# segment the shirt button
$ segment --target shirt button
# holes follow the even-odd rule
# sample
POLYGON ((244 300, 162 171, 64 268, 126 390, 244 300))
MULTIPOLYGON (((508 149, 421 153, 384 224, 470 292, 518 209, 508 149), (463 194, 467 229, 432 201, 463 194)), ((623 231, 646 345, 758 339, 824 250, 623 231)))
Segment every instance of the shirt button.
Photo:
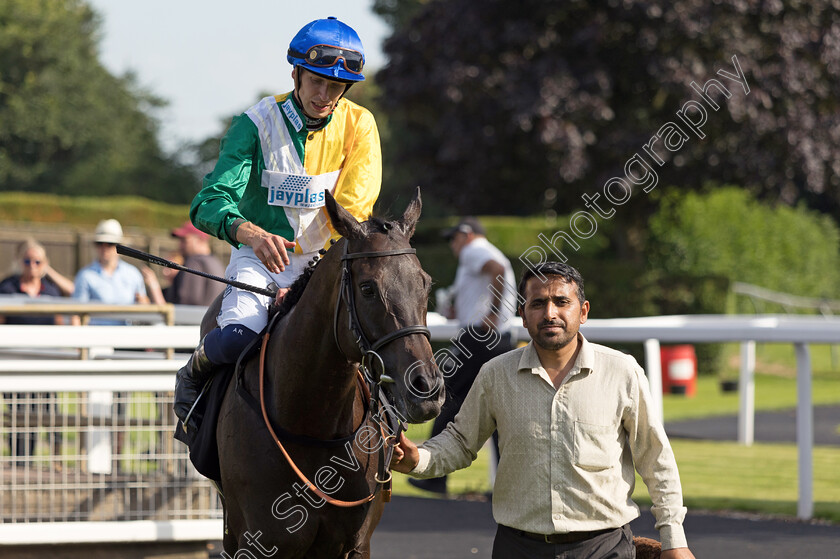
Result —
POLYGON ((561 484, 556 484, 553 486, 555 490, 560 490, 561 488, 561 484))
POLYGON ((558 520, 561 519, 561 515, 559 514, 555 514, 554 513, 553 518, 558 520))
POLYGON ((313 140, 314 138, 314 134, 309 134, 308 139, 309 140, 313 140))

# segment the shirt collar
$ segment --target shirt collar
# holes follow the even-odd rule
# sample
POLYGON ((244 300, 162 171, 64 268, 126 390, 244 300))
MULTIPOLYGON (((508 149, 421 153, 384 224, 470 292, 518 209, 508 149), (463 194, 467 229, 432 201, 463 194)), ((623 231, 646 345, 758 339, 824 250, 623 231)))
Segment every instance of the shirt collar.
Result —
POLYGON ((595 351, 593 346, 579 331, 578 335, 581 342, 581 348, 576 361, 576 367, 579 367, 581 371, 585 371, 590 372, 594 371, 595 365, 595 351))
MULTIPOLYGON (((104 268, 98 259, 94 259, 91 264, 91 268, 98 274, 105 274, 104 268)), ((117 265, 115 268, 114 273, 125 265, 122 259, 118 259, 117 265)))

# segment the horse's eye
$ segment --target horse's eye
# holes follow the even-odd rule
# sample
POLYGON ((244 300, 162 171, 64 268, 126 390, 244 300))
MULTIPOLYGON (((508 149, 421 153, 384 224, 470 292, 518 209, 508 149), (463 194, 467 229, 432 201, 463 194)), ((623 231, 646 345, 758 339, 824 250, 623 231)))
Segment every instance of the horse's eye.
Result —
POLYGON ((374 296, 376 292, 376 289, 373 283, 369 282, 365 282, 360 285, 360 290, 363 297, 369 298, 374 296))

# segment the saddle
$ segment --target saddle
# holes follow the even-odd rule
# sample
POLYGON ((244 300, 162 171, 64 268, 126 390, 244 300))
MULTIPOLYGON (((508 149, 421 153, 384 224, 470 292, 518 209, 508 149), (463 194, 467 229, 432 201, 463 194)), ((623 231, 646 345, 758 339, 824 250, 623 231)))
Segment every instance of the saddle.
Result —
MULTIPOLYGON (((265 329, 244 349, 235 366, 230 367, 218 373, 205 384, 194 407, 193 413, 201 420, 196 431, 184 431, 179 421, 173 437, 188 446, 190 459, 197 471, 220 486, 221 477, 216 428, 221 406, 231 380, 236 378, 236 393, 258 414, 262 413, 259 401, 246 389, 242 380, 244 365, 252 355, 258 353, 264 337, 270 332, 280 315, 274 313, 265 329)), ((272 426, 281 440, 308 446, 325 447, 337 447, 355 439, 356 432, 344 438, 329 440, 316 439, 291 433, 278 426, 272 426)), ((387 424, 387 429, 392 433, 399 433, 402 428, 398 417, 389 412, 391 405, 383 391, 377 391, 375 406, 382 411, 381 417, 387 424)), ((367 416, 371 413, 371 402, 363 397, 367 416)), ((360 428, 365 424, 364 420, 360 428)))
POLYGON ((205 384, 193 408, 192 415, 198 419, 199 425, 197 431, 186 431, 179 420, 173 437, 188 446, 190 459, 197 471, 204 476, 218 483, 221 479, 216 431, 217 420, 224 397, 231 380, 236 372, 242 373, 244 363, 258 351, 262 339, 273 324, 275 313, 268 325, 241 353, 235 365, 226 368, 209 379, 205 384))
POLYGON ((221 478, 216 432, 216 425, 223 399, 236 368, 232 366, 218 373, 206 383, 195 405, 193 413, 201 419, 197 431, 185 431, 179 421, 175 429, 174 438, 182 442, 188 446, 190 459, 197 471, 204 476, 219 483, 221 478))

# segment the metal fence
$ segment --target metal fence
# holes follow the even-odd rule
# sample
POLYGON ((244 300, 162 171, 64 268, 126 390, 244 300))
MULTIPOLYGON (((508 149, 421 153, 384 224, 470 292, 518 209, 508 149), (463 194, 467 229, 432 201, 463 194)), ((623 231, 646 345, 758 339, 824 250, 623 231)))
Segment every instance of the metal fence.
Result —
POLYGON ((188 356, 160 350, 169 347, 193 347, 198 341, 198 326, 0 326, 0 555, 4 545, 52 544, 94 542, 208 541, 222 538, 222 507, 214 485, 194 471, 185 446, 174 440, 175 418, 172 408, 174 374, 188 356), (91 359, 77 359, 82 349, 91 359))
POLYGON ((215 490, 209 482, 197 475, 188 460, 185 447, 173 439, 172 392, 95 392, 4 393, 2 403, 3 421, 2 426, 0 506, 4 523, 148 520, 177 520, 221 518, 221 508, 215 490))

